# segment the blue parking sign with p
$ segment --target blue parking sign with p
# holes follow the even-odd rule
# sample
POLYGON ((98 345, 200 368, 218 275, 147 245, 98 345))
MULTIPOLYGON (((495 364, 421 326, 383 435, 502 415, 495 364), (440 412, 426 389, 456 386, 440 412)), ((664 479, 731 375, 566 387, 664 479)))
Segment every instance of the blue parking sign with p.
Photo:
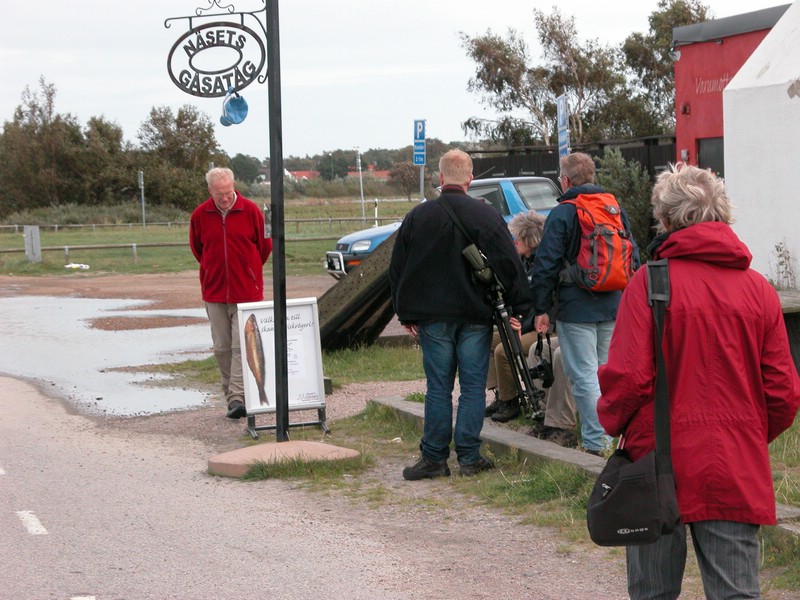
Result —
POLYGON ((425 120, 414 120, 414 141, 425 141, 425 120))
POLYGON ((414 120, 414 141, 413 164, 422 166, 426 164, 426 153, 425 130, 425 120, 414 120))

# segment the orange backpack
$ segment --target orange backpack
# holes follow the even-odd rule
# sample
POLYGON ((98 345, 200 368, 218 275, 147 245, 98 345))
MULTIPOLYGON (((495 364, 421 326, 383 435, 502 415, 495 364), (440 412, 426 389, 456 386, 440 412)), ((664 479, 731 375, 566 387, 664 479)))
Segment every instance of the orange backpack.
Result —
POLYGON ((633 275, 633 242, 629 232, 625 230, 621 216, 621 210, 615 197, 608 193, 594 193, 590 194, 579 194, 575 199, 562 201, 576 206, 581 239, 576 264, 566 263, 561 273, 561 281, 571 282, 587 290, 599 292, 617 291, 624 289, 633 275))

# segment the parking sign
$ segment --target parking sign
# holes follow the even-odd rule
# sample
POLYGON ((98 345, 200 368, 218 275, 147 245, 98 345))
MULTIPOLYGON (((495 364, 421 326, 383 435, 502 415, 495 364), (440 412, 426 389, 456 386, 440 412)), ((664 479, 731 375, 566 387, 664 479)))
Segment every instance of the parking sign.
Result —
POLYGON ((426 161, 425 122, 424 119, 414 120, 414 142, 413 165, 425 165, 426 161))

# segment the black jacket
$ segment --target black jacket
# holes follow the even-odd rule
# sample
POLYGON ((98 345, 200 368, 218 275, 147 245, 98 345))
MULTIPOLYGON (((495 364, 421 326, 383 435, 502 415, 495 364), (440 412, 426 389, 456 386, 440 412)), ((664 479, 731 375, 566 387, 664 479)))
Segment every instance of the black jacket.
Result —
MULTIPOLYGON (((390 278, 394 308, 402 324, 441 322, 491 324, 493 308, 488 299, 486 287, 473 281, 471 269, 461 252, 469 243, 437 199, 419 204, 407 214, 397 234, 390 265, 390 278)), ((506 291, 504 295, 507 306, 513 307, 511 314, 523 314, 532 306, 527 277, 505 222, 494 208, 482 201, 466 195, 458 187, 444 186, 442 193, 478 247, 483 251, 506 291)))

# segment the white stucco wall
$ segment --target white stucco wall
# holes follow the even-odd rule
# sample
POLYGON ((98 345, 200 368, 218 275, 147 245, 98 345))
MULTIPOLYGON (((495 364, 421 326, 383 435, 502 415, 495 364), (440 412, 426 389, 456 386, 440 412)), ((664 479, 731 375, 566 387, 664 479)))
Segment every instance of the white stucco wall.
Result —
POLYGON ((723 91, 725 174, 727 191, 735 207, 734 230, 749 247, 753 255, 752 267, 766 276, 781 288, 798 289, 800 282, 800 125, 800 3, 795 1, 723 91))

